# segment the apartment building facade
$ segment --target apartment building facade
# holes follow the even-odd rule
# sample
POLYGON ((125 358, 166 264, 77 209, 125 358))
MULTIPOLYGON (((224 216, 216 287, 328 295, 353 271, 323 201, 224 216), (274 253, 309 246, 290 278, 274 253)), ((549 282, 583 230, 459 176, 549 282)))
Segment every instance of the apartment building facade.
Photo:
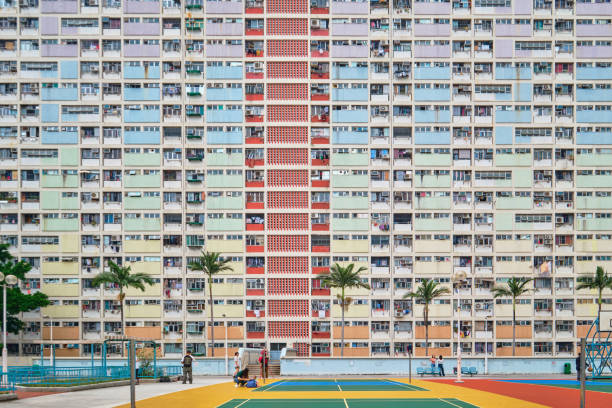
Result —
MULTIPOLYGON (((116 287, 94 287, 91 280, 112 261, 152 275, 156 283, 143 292, 129 289, 125 303, 127 335, 159 339, 165 356, 177 356, 186 348, 198 355, 222 355, 241 347, 295 347, 301 356, 339 356, 341 313, 335 291, 323 286, 317 277, 335 263, 367 267, 362 277, 372 288, 348 291, 352 303, 346 312, 345 356, 403 356, 411 345, 417 355, 424 355, 423 305, 403 297, 428 278, 454 290, 431 305, 430 337, 435 354, 454 355, 460 345, 464 356, 510 356, 512 301, 492 298, 491 289, 513 276, 534 278, 533 291, 518 301, 517 356, 570 356, 596 316, 595 293, 575 290, 577 278, 612 264, 612 4, 605 0, 309 0, 0 0, 0 239, 33 268, 21 284, 24 291, 48 293, 53 305, 23 315, 25 331, 8 339, 11 355, 36 355, 56 343, 58 356, 77 357, 100 351, 99 341, 121 331, 116 287), (213 279, 215 338, 212 344, 206 278, 186 267, 204 248, 231 260, 232 270, 213 279), (468 279, 452 287, 452 276, 464 272, 468 279)), ((612 293, 605 293, 605 304, 612 308, 612 293)))

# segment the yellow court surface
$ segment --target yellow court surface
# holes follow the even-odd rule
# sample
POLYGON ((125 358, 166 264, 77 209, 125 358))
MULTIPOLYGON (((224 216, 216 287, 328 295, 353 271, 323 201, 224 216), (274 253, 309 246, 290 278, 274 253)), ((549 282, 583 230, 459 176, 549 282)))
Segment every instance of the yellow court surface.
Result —
MULTIPOLYGON (((172 408, 176 407, 197 408, 311 408, 393 408, 398 407, 427 408, 542 408, 546 406, 519 399, 484 391, 431 381, 413 380, 410 385, 407 379, 378 379, 290 379, 270 380, 265 384, 256 389, 236 388, 232 382, 222 383, 168 394, 136 402, 138 408, 172 408)), ((119 407, 128 408, 128 404, 119 407)))

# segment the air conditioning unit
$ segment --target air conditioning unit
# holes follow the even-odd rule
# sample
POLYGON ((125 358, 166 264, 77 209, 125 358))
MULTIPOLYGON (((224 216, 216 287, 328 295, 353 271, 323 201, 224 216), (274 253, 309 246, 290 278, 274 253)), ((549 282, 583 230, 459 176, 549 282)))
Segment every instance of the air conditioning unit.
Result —
POLYGON ((320 27, 320 22, 318 21, 313 21, 311 24, 311 28, 314 29, 319 29, 320 27))
POLYGON ((255 62, 254 64, 254 68, 257 69, 263 69, 263 63, 261 62, 255 62))
POLYGON ((388 106, 382 106, 379 108, 379 112, 383 113, 384 112, 388 112, 388 106))
POLYGON ((405 314, 401 311, 396 311, 395 313, 395 317, 403 317, 404 315, 405 314))
POLYGON ((556 217, 556 222, 557 224, 562 223, 564 223, 564 217, 556 217))
POLYGON ((91 198, 92 200, 95 199, 99 199, 99 193, 97 192, 92 192, 91 194, 91 198))
POLYGON ((483 308, 483 304, 481 303, 476 303, 475 305, 475 309, 477 310, 481 310, 483 308))
POLYGON ((193 110, 193 105, 186 105, 186 110, 193 110))

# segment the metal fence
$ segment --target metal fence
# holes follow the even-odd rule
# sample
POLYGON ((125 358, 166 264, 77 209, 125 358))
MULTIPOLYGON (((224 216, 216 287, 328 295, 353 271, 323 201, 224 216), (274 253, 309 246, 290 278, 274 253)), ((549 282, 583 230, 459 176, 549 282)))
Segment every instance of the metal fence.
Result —
MULTIPOLYGON (((10 369, 7 376, 9 386, 30 386, 52 387, 63 386, 74 386, 91 384, 130 379, 129 367, 125 366, 68 367, 63 368, 45 367, 35 367, 23 367, 10 369)), ((148 367, 138 368, 136 374, 138 378, 157 378, 165 376, 175 376, 181 373, 181 366, 150 366, 148 367)))

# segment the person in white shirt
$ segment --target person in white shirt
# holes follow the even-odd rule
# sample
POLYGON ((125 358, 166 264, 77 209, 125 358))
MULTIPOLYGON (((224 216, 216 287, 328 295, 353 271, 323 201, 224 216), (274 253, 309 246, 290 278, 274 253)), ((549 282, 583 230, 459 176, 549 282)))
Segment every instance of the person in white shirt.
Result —
POLYGON ((239 353, 237 352, 235 352, 234 357, 234 366, 235 370, 234 374, 236 374, 240 369, 239 353))

